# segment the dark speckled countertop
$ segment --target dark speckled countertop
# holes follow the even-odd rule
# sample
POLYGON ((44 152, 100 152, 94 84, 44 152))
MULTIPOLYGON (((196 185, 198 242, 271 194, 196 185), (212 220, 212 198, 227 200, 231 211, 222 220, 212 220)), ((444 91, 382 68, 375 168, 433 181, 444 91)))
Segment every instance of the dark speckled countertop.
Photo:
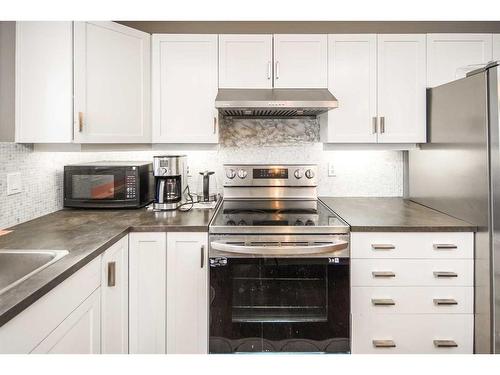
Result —
POLYGON ((465 232, 476 231, 477 227, 470 223, 455 218, 409 200, 398 198, 347 198, 343 197, 339 198, 321 197, 320 199, 349 224, 351 232, 427 232, 465 232))
POLYGON ((0 295, 0 326, 5 323, 103 252, 110 246, 130 232, 152 232, 157 231, 166 232, 170 231, 197 232, 207 231, 214 209, 196 209, 186 212, 154 212, 146 209, 128 210, 79 210, 65 209, 10 228, 11 233, 0 236, 0 249, 22 249, 67 250, 69 254, 6 292, 0 295))
MULTIPOLYGON (((132 210, 77 210, 65 209, 10 228, 12 232, 0 237, 0 249, 27 249, 68 250, 69 254, 13 288, 0 295, 0 327, 71 275, 102 253, 110 246, 130 232, 207 231, 214 209, 194 209, 188 212, 155 212, 144 209, 132 210)), ((333 198, 323 197, 322 200, 351 226, 352 231, 476 231, 475 226, 410 201, 399 198, 333 198)))

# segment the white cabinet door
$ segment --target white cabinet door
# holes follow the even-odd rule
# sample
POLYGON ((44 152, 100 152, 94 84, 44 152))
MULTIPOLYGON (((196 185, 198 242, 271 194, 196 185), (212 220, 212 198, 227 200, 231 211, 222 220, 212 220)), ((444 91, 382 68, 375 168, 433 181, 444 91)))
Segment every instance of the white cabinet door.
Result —
POLYGON ((29 22, 16 22, 15 81, 15 141, 23 143, 71 143, 73 139, 73 35, 72 22, 29 22))
POLYGON ((427 86, 433 87, 464 77, 468 71, 476 69, 491 60, 492 56, 492 34, 427 34, 427 86))
POLYGON ((328 56, 327 49, 327 35, 317 34, 276 34, 274 37, 274 87, 279 88, 326 88, 328 84, 327 75, 328 56))
POLYGON ((101 291, 102 300, 101 305, 101 348, 103 354, 124 354, 128 353, 128 235, 120 240, 109 248, 102 256, 101 291))
POLYGON ((32 351, 32 353, 71 354, 97 354, 101 353, 100 346, 100 288, 98 288, 62 322, 32 351))
POLYGON ((208 274, 207 233, 180 233, 172 232, 167 234, 167 354, 184 353, 199 354, 208 353, 208 274))
POLYGON ((75 142, 82 143, 151 143, 150 100, 150 34, 111 22, 74 22, 74 124, 75 142))
POLYGON ((129 350, 131 354, 165 354, 165 333, 166 311, 165 303, 166 289, 166 233, 130 233, 129 238, 129 350))
POLYGON ((500 59, 500 34, 493 34, 493 49, 492 47, 493 53, 492 60, 499 61, 500 59))
POLYGON ((422 34, 380 34, 378 38, 378 106, 379 126, 378 143, 417 143, 426 141, 426 37, 422 34))
POLYGON ((219 88, 271 88, 273 83, 272 76, 272 64, 273 56, 272 43, 273 39, 272 35, 251 35, 223 34, 219 36, 219 88))
POLYGON ((158 34, 153 36, 152 50, 153 82, 153 143, 218 143, 218 119, 215 107, 215 98, 218 90, 217 35, 190 35, 158 34))
POLYGON ((328 89, 335 95, 339 102, 338 108, 328 112, 328 123, 327 142, 346 143, 377 143, 376 127, 377 103, 377 38, 375 34, 330 34, 328 38, 328 89))

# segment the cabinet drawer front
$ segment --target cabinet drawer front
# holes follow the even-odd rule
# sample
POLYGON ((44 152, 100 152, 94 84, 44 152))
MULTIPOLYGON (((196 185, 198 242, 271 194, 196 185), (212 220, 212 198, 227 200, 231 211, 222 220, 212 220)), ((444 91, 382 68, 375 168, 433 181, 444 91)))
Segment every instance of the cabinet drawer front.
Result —
POLYGON ((473 232, 458 233, 454 232, 425 233, 403 232, 398 233, 388 232, 375 233, 369 232, 363 233, 351 233, 351 258, 418 258, 422 259, 439 258, 452 258, 473 259, 473 232))
POLYGON ((473 314, 473 287, 353 287, 351 290, 351 308, 353 314, 366 314, 364 313, 383 314, 473 314))
POLYGON ((375 258, 373 259, 353 259, 351 263, 351 286, 473 286, 473 260, 469 259, 389 259, 375 258))
POLYGON ((381 314, 352 314, 352 354, 469 354, 473 353, 473 314, 456 314, 452 315, 440 314, 436 315, 428 314, 395 315, 381 314))

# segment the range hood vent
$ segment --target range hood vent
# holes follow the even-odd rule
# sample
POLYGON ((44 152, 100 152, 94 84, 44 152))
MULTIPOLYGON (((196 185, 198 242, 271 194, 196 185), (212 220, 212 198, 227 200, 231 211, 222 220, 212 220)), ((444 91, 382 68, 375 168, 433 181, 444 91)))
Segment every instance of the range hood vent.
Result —
POLYGON ((315 117, 330 110, 338 107, 337 99, 326 89, 219 89, 215 102, 215 106, 219 111, 222 116, 260 118, 258 117, 271 118, 304 117, 315 117))

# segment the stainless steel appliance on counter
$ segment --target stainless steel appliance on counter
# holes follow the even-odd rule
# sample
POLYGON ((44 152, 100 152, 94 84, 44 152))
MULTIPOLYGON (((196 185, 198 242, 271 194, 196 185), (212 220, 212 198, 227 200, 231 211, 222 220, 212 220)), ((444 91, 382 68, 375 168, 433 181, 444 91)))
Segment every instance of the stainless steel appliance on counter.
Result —
POLYGON ((152 202, 154 198, 154 189, 153 168, 151 162, 122 161, 102 161, 64 166, 64 206, 79 208, 135 208, 142 207, 152 202))
POLYGON ((156 210, 174 210, 186 203, 188 199, 187 170, 187 156, 183 155, 167 155, 163 156, 155 156, 153 162, 153 166, 155 182, 155 199, 153 207, 156 210))
POLYGON ((490 63, 487 67, 470 73, 464 78, 428 90, 428 125, 429 143, 422 145, 421 150, 409 151, 409 195, 412 200, 477 225, 479 229, 475 236, 475 353, 500 353, 500 145, 499 100, 500 80, 498 63, 490 63))
POLYGON ((317 167, 313 165, 224 165, 224 197, 209 226, 210 295, 209 310, 209 353, 283 352, 348 353, 350 348, 349 226, 317 198, 317 167))

